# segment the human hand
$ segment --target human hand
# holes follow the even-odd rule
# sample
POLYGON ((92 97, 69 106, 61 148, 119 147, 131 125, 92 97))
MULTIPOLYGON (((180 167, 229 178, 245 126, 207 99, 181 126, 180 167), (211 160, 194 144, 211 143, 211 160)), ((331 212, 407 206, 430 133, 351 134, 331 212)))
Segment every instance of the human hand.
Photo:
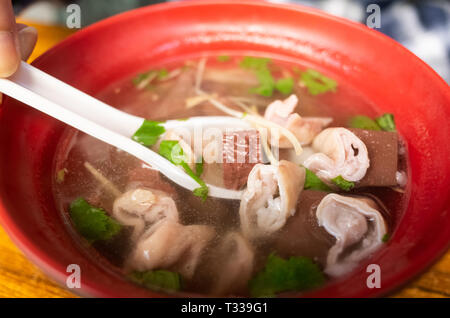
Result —
POLYGON ((22 24, 16 24, 13 10, 11 0, 0 0, 0 77, 8 77, 14 73, 19 66, 21 59, 26 60, 31 55, 37 39, 37 31, 32 27, 22 24))

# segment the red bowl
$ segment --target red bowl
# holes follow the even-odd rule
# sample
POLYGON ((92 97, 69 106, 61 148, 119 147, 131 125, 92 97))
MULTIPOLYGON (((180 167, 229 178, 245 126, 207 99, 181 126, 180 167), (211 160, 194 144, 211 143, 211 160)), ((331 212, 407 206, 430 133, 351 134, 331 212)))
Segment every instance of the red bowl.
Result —
MULTIPOLYGON (((387 37, 362 25, 328 15, 315 10, 295 5, 278 5, 252 1, 229 2, 223 1, 191 1, 151 6, 119 15, 96 24, 77 33, 39 58, 33 65, 90 94, 94 95, 110 84, 149 66, 206 52, 222 52, 255 51, 316 65, 330 73, 342 78, 373 102, 378 111, 394 113, 400 132, 408 143, 411 180, 409 186, 410 195, 403 213, 399 215, 393 236, 387 245, 365 263, 379 264, 381 268, 381 289, 369 289, 366 284, 367 275, 364 264, 355 272, 305 296, 330 297, 362 297, 382 295, 401 285, 425 268, 448 248, 450 237, 449 195, 450 183, 450 150, 448 146, 450 113, 450 88, 434 71, 406 49, 387 37)), ((157 297, 162 296, 129 283, 120 276, 93 261, 86 251, 75 244, 56 208, 51 186, 55 150, 65 127, 62 123, 6 97, 0 111, 0 221, 13 240, 25 253, 34 262, 50 276, 64 285, 68 274, 65 270, 69 264, 81 265, 81 289, 73 291, 89 296, 157 297)))

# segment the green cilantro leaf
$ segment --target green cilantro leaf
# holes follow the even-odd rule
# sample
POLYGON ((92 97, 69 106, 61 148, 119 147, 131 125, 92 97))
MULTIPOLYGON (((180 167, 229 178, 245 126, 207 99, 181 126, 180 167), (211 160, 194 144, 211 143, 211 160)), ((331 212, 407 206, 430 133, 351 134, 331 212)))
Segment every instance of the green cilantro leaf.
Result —
POLYGON ((383 243, 387 243, 389 241, 390 237, 389 233, 387 233, 383 235, 382 240, 383 243))
POLYGON ((396 131, 396 127, 394 118, 393 114, 387 113, 375 119, 376 122, 382 130, 387 131, 396 131))
POLYGON ((268 66, 271 61, 269 58, 264 58, 250 57, 246 56, 241 62, 240 67, 253 70, 257 77, 259 82, 259 86, 251 89, 250 93, 253 93, 268 97, 272 96, 274 90, 276 89, 283 94, 291 94, 294 84, 294 80, 291 78, 285 78, 275 81, 268 66))
POLYGON ((259 86, 251 89, 251 93, 253 93, 268 97, 272 96, 273 92, 275 88, 275 81, 273 78, 269 69, 265 68, 266 69, 256 69, 255 72, 260 84, 259 86))
POLYGON ((208 195, 209 189, 204 181, 203 181, 196 172, 195 174, 186 162, 181 162, 181 165, 184 169, 187 174, 197 182, 200 186, 199 188, 194 189, 193 194, 196 196, 201 197, 203 202, 206 200, 208 195))
POLYGON ((206 186, 202 186, 193 190, 193 193, 194 195, 199 197, 202 198, 203 203, 207 198, 209 190, 207 186, 205 185, 206 186))
POLYGON ((280 79, 276 82, 275 86, 277 90, 286 95, 291 94, 294 84, 294 80, 290 77, 286 78, 280 79))
POLYGON ((357 115, 357 116, 352 117, 349 122, 349 126, 352 128, 356 128, 368 130, 381 130, 380 126, 378 125, 376 121, 373 120, 369 117, 361 115, 357 115))
POLYGON ((135 133, 132 137, 132 139, 146 146, 151 146, 155 144, 160 136, 162 134, 165 132, 165 128, 161 124, 161 122, 152 121, 148 120, 144 120, 143 124, 141 126, 135 133))
POLYGON ((255 70, 258 69, 267 69, 268 65, 271 61, 271 59, 267 58, 262 58, 246 56, 247 57, 244 57, 240 64, 241 67, 255 70))
POLYGON ((91 205, 83 198, 78 198, 71 203, 70 208, 70 216, 78 232, 91 243, 98 240, 108 240, 117 234, 121 229, 121 225, 112 218, 108 216, 104 210, 100 208, 97 208, 91 205))
POLYGON ((345 191, 349 191, 355 187, 355 183, 350 181, 345 180, 340 174, 339 176, 332 179, 331 180, 332 182, 340 188, 345 191))
POLYGON ((329 78, 317 71, 312 69, 309 69, 301 73, 301 82, 307 87, 310 94, 315 95, 325 93, 330 91, 335 92, 338 85, 336 81, 330 78, 329 78))
POLYGON ((281 258, 272 253, 268 258, 264 269, 255 276, 249 283, 249 289, 252 297, 274 297, 277 293, 287 291, 301 291, 319 287, 324 283, 325 278, 318 266, 311 259, 304 257, 292 257, 288 259, 281 258))
POLYGON ((150 71, 148 72, 147 72, 139 74, 135 77, 134 77, 132 81, 135 86, 137 86, 148 79, 151 75, 152 77, 156 75, 155 71, 150 71))
POLYGON ((150 289, 162 290, 171 291, 177 291, 181 290, 182 282, 181 276, 177 273, 165 270, 151 270, 149 271, 140 272, 136 271, 132 272, 129 276, 131 280, 150 289))
POLYGON ((162 80, 163 79, 167 77, 169 73, 167 69, 163 68, 164 69, 160 69, 158 72, 158 79, 162 80))
POLYGON ((230 56, 226 55, 221 55, 217 57, 217 61, 222 62, 226 62, 230 60, 230 56))
POLYGON ((246 69, 250 69, 254 71, 257 77, 259 82, 259 86, 251 89, 251 93, 253 93, 268 97, 272 96, 273 92, 275 88, 275 81, 267 65, 272 61, 270 59, 266 58, 249 57, 247 56, 241 61, 240 66, 246 69))
POLYGON ((197 162, 195 166, 196 168, 195 174, 199 177, 202 175, 204 167, 203 164, 203 158, 202 161, 198 163, 197 162))
POLYGON ((176 165, 180 165, 190 177, 194 179, 201 187, 196 189, 193 192, 194 195, 201 197, 204 202, 208 195, 209 190, 206 184, 200 177, 203 170, 203 164, 196 164, 196 170, 195 174, 187 163, 187 159, 178 141, 174 140, 164 140, 160 143, 159 154, 167 159, 176 165))
POLYGON ((159 154, 167 159, 171 162, 176 165, 179 165, 187 161, 187 159, 178 141, 174 140, 163 140, 160 144, 159 150, 159 154))
POLYGON ((330 192, 331 191, 330 187, 321 180, 315 173, 310 170, 306 168, 305 167, 306 175, 305 173, 305 178, 304 189, 309 189, 314 190, 325 191, 330 192))
POLYGON ((151 70, 147 72, 138 74, 136 77, 134 77, 132 81, 135 86, 138 86, 143 82, 148 80, 149 84, 152 80, 156 78, 159 80, 161 80, 167 77, 169 73, 167 69, 163 68, 159 70, 151 70))

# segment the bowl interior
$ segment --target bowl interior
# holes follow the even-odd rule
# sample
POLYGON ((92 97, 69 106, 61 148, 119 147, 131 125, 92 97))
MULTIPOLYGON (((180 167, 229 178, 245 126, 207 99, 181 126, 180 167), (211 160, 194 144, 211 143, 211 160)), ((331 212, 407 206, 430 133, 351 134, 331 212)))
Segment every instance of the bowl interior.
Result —
MULTIPOLYGON (((410 170, 409 201, 387 247, 382 249, 366 262, 381 265, 382 285, 380 289, 367 289, 365 266, 317 291, 311 292, 306 296, 345 297, 360 297, 380 295, 398 286, 420 271, 445 250, 450 239, 449 197, 450 179, 450 148, 446 146, 450 130, 446 123, 450 120, 450 94, 448 85, 432 70, 411 53, 386 37, 363 26, 324 14, 314 10, 292 5, 283 6, 252 1, 236 3, 216 1, 191 1, 184 3, 157 5, 129 12, 101 22, 77 33, 39 58, 33 65, 90 94, 94 95, 112 83, 152 66, 202 54, 249 52, 275 56, 316 66, 345 80, 372 102, 377 111, 394 113, 400 133, 408 145, 410 170)), ((64 284, 68 274, 65 270, 69 264, 79 264, 82 270, 82 289, 76 291, 88 296, 159 296, 155 293, 135 286, 99 264, 94 263, 84 249, 74 244, 65 224, 56 208, 51 185, 55 150, 66 126, 7 97, 0 107, 0 221, 15 242, 28 256, 53 278, 64 284)))

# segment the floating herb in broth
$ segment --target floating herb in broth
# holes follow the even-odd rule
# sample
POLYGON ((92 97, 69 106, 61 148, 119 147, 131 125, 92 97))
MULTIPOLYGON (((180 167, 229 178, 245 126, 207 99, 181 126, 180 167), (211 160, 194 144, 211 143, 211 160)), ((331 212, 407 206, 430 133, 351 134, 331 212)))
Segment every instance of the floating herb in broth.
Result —
POLYGON ((255 276, 249 283, 250 292, 252 297, 274 297, 277 293, 289 291, 303 291, 319 287, 324 283, 325 278, 319 267, 311 259, 303 257, 292 257, 286 260, 279 257, 274 254, 270 254, 267 259, 264 269, 255 276))
POLYGON ((84 198, 78 198, 71 203, 70 208, 70 216, 77 230, 88 242, 92 242, 100 240, 107 240, 118 234, 121 229, 121 225, 115 220, 107 215, 107 214, 103 209, 92 206, 84 198))

